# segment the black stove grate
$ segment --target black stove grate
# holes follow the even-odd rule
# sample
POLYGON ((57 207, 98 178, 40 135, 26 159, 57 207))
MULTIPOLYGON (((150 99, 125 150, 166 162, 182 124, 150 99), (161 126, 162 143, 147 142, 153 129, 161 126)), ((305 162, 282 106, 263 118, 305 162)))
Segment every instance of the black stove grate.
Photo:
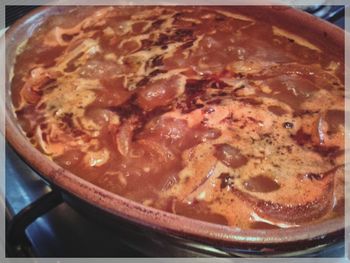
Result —
POLYGON ((38 7, 39 6, 14 6, 10 5, 12 6, 6 6, 5 9, 5 23, 6 27, 7 27, 14 23, 14 22, 22 17, 32 10, 38 7))

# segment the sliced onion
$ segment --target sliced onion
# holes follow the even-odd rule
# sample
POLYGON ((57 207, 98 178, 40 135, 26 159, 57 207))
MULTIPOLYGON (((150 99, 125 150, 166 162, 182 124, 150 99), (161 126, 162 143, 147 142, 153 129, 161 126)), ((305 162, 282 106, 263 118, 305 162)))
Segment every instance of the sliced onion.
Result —
POLYGON ((105 164, 106 164, 110 157, 110 154, 108 150, 106 149, 101 149, 103 150, 93 152, 92 150, 85 155, 84 160, 90 167, 99 167, 105 164))
POLYGON ((119 128, 119 130, 116 135, 116 143, 118 151, 125 157, 129 156, 129 154, 131 149, 132 133, 134 127, 129 121, 125 123, 119 128))

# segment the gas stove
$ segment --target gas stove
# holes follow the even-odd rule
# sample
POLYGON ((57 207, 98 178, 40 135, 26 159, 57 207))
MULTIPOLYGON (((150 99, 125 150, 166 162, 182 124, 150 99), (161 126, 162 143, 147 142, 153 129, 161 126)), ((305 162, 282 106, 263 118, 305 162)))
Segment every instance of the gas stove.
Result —
MULTIPOLYGON (((7 237, 6 251, 7 257, 55 257, 59 258, 66 257, 146 257, 151 255, 133 248, 131 243, 126 243, 120 234, 103 225, 84 217, 66 203, 62 199, 55 189, 51 189, 13 150, 8 144, 6 150, 6 215, 7 237)), ((344 28, 344 6, 333 6, 319 5, 298 7, 308 12, 334 23, 340 27, 344 28)), ((6 6, 6 26, 10 26, 15 21, 37 6, 6 6)), ((307 255, 304 257, 344 257, 344 243, 339 243, 316 254, 307 255)), ((209 256, 201 253, 192 253, 185 256, 209 256)))

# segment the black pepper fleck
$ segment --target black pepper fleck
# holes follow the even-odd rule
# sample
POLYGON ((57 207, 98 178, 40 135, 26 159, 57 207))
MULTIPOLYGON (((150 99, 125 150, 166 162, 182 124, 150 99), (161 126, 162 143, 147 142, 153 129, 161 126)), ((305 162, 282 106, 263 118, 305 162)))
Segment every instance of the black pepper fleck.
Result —
POLYGON ((284 122, 283 125, 284 128, 289 129, 293 128, 294 127, 293 123, 289 122, 284 122))

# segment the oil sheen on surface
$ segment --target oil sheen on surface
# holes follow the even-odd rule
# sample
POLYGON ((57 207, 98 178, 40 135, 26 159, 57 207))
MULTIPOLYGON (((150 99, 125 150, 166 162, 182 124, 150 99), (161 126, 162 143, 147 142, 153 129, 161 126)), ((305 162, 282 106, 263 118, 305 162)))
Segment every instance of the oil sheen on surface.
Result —
POLYGON ((293 227, 344 215, 344 71, 343 58, 329 52, 277 25, 271 25, 236 12, 218 8, 162 7, 86 7, 67 9, 64 15, 51 16, 18 51, 12 82, 12 97, 15 112, 26 135, 38 149, 63 167, 98 186, 146 205, 189 217, 245 229, 293 227))

